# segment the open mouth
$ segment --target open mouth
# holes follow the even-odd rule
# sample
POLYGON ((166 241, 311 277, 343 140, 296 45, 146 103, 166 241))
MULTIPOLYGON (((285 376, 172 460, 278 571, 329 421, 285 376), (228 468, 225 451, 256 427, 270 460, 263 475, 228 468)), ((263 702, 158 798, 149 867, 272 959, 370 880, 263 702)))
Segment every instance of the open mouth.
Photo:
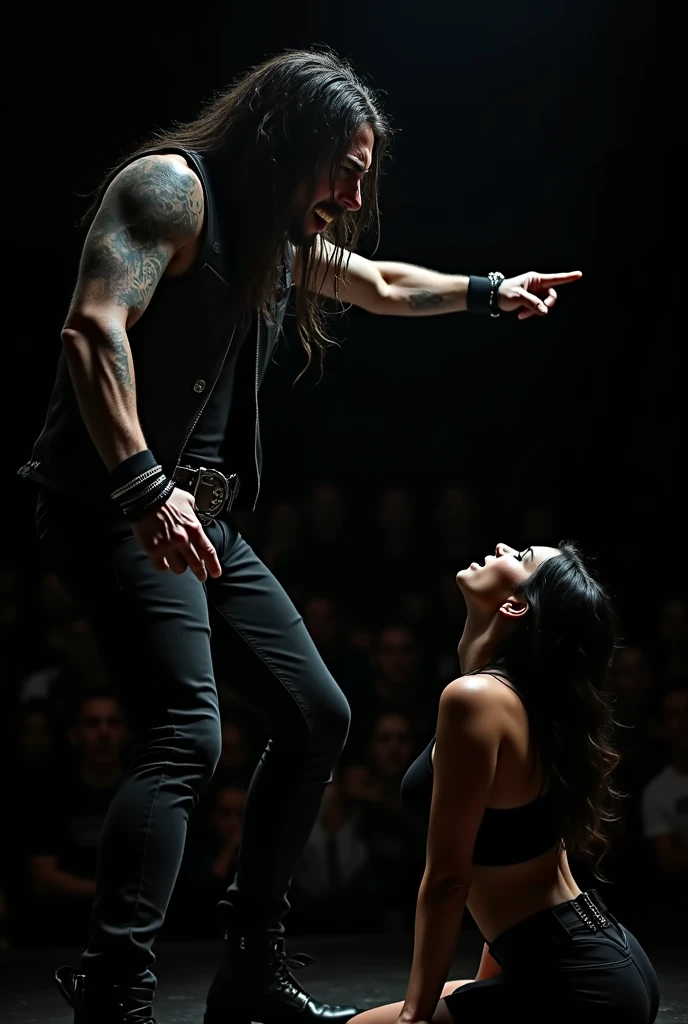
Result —
POLYGON ((334 215, 322 206, 314 207, 314 215, 319 227, 323 229, 333 222, 335 218, 334 215))

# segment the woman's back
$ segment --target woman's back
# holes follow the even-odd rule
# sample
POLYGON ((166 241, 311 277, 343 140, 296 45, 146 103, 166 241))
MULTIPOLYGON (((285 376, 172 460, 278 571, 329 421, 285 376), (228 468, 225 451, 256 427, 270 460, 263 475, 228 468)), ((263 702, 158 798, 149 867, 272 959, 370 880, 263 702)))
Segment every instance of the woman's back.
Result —
MULTIPOLYGON (((536 755, 534 772, 531 728, 523 702, 511 684, 502 677, 482 674, 481 679, 488 688, 495 707, 495 727, 501 735, 496 772, 487 804, 491 836, 496 839, 500 830, 500 811, 504 813, 502 842, 505 846, 528 843, 533 836, 513 834, 526 826, 547 832, 547 824, 538 819, 546 815, 549 803, 542 765, 536 755), (542 813, 535 822, 539 802, 542 813)), ((581 892, 571 874, 566 853, 559 837, 552 833, 555 842, 541 853, 516 863, 494 865, 474 862, 468 908, 485 939, 489 941, 521 919, 542 909, 572 899, 581 892)))

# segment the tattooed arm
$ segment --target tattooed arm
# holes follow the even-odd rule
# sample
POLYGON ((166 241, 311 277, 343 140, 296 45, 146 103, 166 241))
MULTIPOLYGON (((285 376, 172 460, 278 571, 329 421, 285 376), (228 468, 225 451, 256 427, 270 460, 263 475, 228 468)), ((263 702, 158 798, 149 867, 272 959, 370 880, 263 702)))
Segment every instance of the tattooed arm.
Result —
POLYGON ((177 252, 190 245, 199 237, 203 218, 203 193, 200 181, 180 157, 152 156, 138 159, 123 169, 108 187, 88 234, 81 257, 77 283, 61 338, 81 412, 92 439, 109 471, 123 460, 147 447, 138 419, 133 364, 126 331, 144 314, 156 287, 177 252))
MULTIPOLYGON (((336 249, 330 242, 321 241, 320 264, 315 274, 314 290, 329 298, 336 298, 344 304, 354 304, 372 313, 397 316, 424 316, 465 311, 468 276, 445 274, 404 263, 371 261, 355 253, 345 253, 336 296, 335 281, 336 249)), ((297 249, 293 277, 295 284, 300 280, 300 254, 297 249)))
MULTIPOLYGON (((343 252, 325 240, 319 240, 317 252, 318 258, 310 289, 325 297, 356 305, 372 313, 399 316, 424 316, 465 311, 467 307, 468 276, 450 275, 404 263, 372 261, 353 253, 343 252)), ((518 312, 518 320, 547 314, 557 300, 556 287, 578 281, 582 275, 579 271, 562 274, 543 274, 531 271, 502 281, 498 294, 499 309, 504 312, 518 312)), ((297 250, 294 268, 294 282, 298 284, 301 274, 301 252, 297 250)))

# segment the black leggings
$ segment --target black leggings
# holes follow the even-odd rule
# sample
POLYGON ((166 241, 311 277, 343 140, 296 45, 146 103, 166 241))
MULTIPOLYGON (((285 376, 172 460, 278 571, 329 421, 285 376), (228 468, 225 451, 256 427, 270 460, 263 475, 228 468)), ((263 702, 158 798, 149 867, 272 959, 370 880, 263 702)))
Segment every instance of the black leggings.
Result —
POLYGON ((349 705, 325 666, 289 597, 230 522, 216 521, 205 528, 223 567, 222 577, 202 583, 190 572, 156 571, 126 523, 83 512, 77 502, 57 493, 42 491, 35 516, 42 551, 90 619, 106 665, 132 727, 135 741, 128 773, 111 804, 101 838, 90 943, 80 965, 86 974, 141 985, 154 985, 152 944, 162 925, 182 859, 189 815, 213 774, 222 748, 216 677, 223 679, 260 718, 270 738, 252 780, 246 801, 236 877, 219 906, 221 924, 234 930, 282 932, 292 870, 312 830, 326 785, 346 741, 350 719, 349 705))
POLYGON ((444 1001, 457 1024, 479 1024, 517 1020, 535 1024, 652 1024, 656 1019, 659 1003, 658 979, 648 957, 634 936, 623 928, 609 912, 595 891, 591 890, 587 895, 607 923, 600 924, 592 910, 582 908, 590 923, 585 923, 568 902, 533 915, 509 929, 490 944, 490 953, 503 969, 503 973, 493 978, 461 986, 444 1001))

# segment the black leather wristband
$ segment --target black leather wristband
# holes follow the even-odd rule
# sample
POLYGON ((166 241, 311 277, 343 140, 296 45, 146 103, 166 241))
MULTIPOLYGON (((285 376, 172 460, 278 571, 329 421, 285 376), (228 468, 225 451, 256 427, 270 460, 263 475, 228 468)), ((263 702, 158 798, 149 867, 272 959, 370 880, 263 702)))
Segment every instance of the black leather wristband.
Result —
POLYGON ((467 312, 474 314, 490 315, 491 311, 491 297, 493 289, 492 283, 489 277, 474 276, 470 276, 467 291, 467 312))
POLYGON ((174 489, 175 483, 167 477, 149 449, 137 453, 125 460, 110 474, 111 490, 111 497, 120 507, 127 518, 134 521, 144 517, 165 503, 174 489))

